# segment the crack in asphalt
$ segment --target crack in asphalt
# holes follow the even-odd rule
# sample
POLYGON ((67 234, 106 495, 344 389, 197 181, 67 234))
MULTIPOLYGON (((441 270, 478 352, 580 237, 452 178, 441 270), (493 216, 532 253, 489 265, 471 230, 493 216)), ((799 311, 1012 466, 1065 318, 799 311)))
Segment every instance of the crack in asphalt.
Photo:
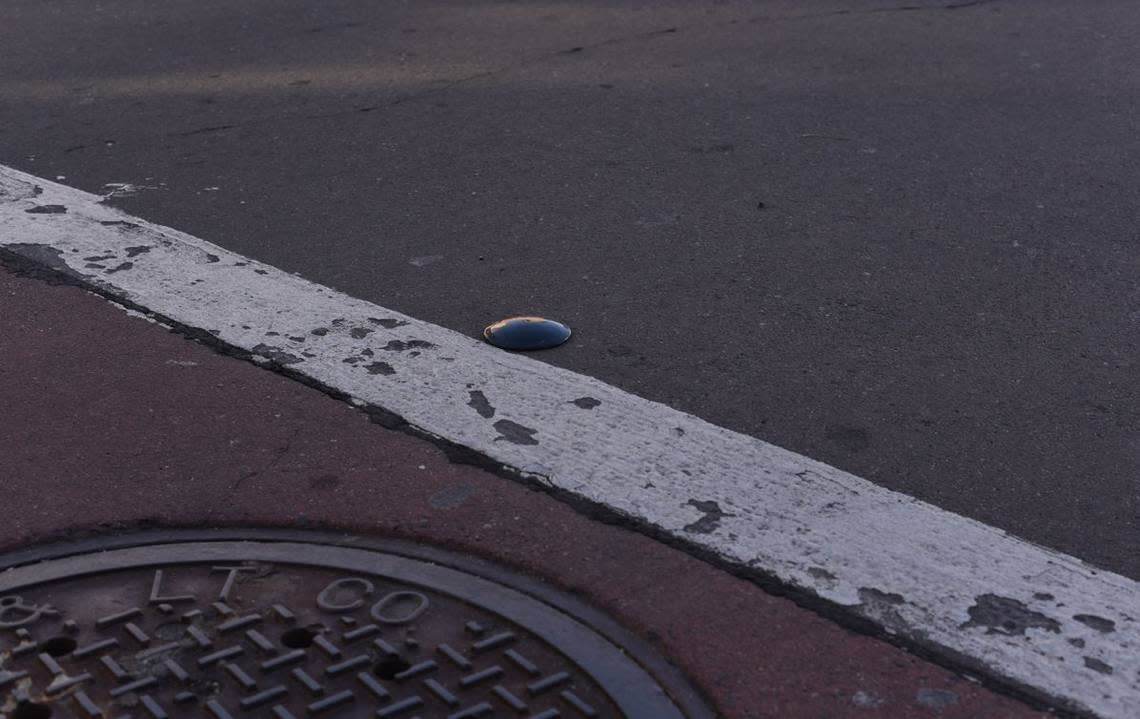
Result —
POLYGON ((173 133, 169 136, 183 137, 222 131, 223 131, 239 127, 239 125, 231 124, 222 124, 224 125, 209 126, 183 132, 173 133))
POLYGON ((283 458, 292 450, 293 443, 302 431, 302 428, 298 427, 287 438, 283 446, 274 451, 274 456, 268 461, 264 467, 246 473, 237 478, 230 488, 231 492, 236 491, 241 488, 242 484, 248 480, 256 477, 268 472, 278 465, 283 458))
POLYGON ((950 11, 969 8, 1004 1, 1006 0, 964 0, 938 5, 905 5, 863 9, 845 9, 785 16, 761 16, 750 19, 752 23, 763 21, 772 23, 852 15, 864 15, 907 12, 950 11))

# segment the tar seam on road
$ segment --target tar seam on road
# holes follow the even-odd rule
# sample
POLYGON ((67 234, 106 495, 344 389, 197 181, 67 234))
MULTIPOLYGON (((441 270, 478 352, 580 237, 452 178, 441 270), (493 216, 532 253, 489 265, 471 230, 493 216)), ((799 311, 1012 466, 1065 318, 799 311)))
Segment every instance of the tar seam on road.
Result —
POLYGON ((746 575, 778 584, 807 602, 834 608, 898 641, 1027 693, 1079 712, 1126 718, 1140 702, 1140 583, 865 481, 859 477, 614 388, 597 380, 489 347, 478 340, 339 293, 183 233, 135 218, 100 203, 100 197, 0 166, 0 248, 63 273, 129 306, 144 310, 326 389, 374 412, 400 418, 420 431, 489 458, 561 497, 604 512, 746 575), (65 211, 36 211, 44 206, 61 206, 65 211), (592 398, 588 410, 577 400, 592 398))

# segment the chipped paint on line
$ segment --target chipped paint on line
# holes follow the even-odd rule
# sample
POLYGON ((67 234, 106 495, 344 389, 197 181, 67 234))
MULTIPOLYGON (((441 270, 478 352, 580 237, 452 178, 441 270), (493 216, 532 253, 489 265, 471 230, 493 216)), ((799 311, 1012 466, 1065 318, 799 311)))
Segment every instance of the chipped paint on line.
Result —
POLYGON ((233 253, 195 237, 134 218, 100 203, 102 198, 0 166, 0 246, 93 284, 103 291, 274 363, 289 362, 289 370, 399 417, 423 431, 477 451, 563 493, 593 504, 741 569, 749 569, 858 615, 900 638, 976 666, 1004 680, 1072 707, 1108 717, 1130 717, 1140 698, 1140 584, 882 487, 840 470, 532 358, 497 350, 477 340, 345 295, 233 253), (27 208, 50 205, 65 207, 67 212, 27 213, 27 208), (86 267, 83 257, 102 257, 104 269, 86 267))

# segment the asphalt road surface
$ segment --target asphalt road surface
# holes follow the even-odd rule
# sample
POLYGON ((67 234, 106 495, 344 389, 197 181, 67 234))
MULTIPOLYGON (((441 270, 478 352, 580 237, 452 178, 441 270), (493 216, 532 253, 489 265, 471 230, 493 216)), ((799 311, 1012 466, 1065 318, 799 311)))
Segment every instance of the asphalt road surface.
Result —
POLYGON ((115 192, 115 205, 363 298, 472 335, 505 314, 543 313, 571 324, 575 339, 541 358, 840 467, 881 484, 1140 579, 1140 518, 1140 184, 1137 180, 1140 8, 1128 1, 613 3, 192 1, 167 2, 6 0, 0 11, 0 162, 94 192, 115 192))

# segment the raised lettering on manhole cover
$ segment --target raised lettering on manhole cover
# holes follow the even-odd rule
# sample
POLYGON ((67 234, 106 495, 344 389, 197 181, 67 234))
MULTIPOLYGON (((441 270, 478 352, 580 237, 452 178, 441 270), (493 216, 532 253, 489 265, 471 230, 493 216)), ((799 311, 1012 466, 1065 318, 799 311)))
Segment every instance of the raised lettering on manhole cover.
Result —
POLYGON ((289 542, 211 541, 129 547, 53 559, 0 572, 0 714, 12 719, 82 718, 253 717, 421 717, 642 717, 660 719, 684 716, 658 682, 614 644, 565 613, 505 585, 439 565, 367 549, 289 542))

